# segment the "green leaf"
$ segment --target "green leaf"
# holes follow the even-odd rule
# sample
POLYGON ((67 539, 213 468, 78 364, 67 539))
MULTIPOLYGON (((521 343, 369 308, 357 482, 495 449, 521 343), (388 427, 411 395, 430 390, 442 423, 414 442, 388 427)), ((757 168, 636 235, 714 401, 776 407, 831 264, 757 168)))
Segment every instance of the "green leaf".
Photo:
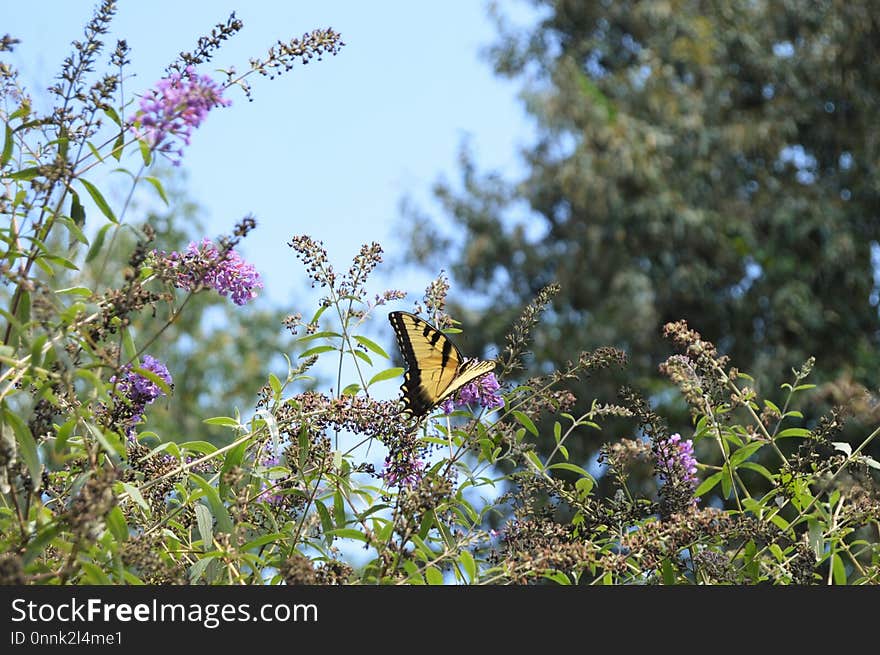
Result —
POLYGON ((694 495, 698 497, 702 496, 714 488, 721 480, 725 472, 722 470, 711 475, 700 484, 694 493, 694 495))
POLYGON ((327 345, 320 345, 307 350, 299 354, 297 358, 306 358, 326 352, 339 350, 335 346, 327 345))
POLYGON ((137 355, 137 349, 134 343, 131 330, 127 329, 123 329, 121 334, 123 351, 125 358, 129 360, 134 360, 137 355))
POLYGON ((777 439, 795 437, 808 437, 813 436, 809 430, 802 428, 788 428, 781 431, 775 435, 776 440, 777 439))
POLYGON ((661 573, 664 585, 676 585, 675 569, 670 560, 667 558, 662 561, 661 568, 661 573))
POLYGON ((205 419, 201 422, 212 425, 218 425, 226 427, 238 428, 242 426, 237 419, 230 417, 221 417, 213 417, 205 419))
POLYGON ((13 150, 13 130, 7 122, 5 128, 5 134, 4 145, 2 150, 2 154, 0 154, 0 168, 6 165, 11 158, 13 150))
POLYGON ((305 343, 316 339, 327 338, 340 338, 343 336, 337 332, 329 331, 320 331, 312 334, 308 334, 298 338, 296 343, 305 343))
POLYGON ((80 226, 85 223, 86 215, 85 210, 79 199, 79 194, 74 191, 71 191, 71 203, 70 216, 76 225, 80 226))
POLYGON ((444 585, 444 579, 442 573, 438 569, 433 566, 429 566, 425 571, 425 579, 429 585, 444 585))
POLYGON ((743 446, 735 451, 730 457, 730 466, 735 469, 739 465, 750 457, 762 447, 766 444, 759 442, 753 442, 743 446))
POLYGON ((233 524, 226 508, 220 497, 216 488, 215 488, 205 480, 196 474, 190 473, 189 478, 201 489, 208 501, 211 511, 217 523, 218 532, 231 533, 233 530, 233 524))
POLYGON ((128 539, 129 535, 128 527, 124 516, 121 510, 118 506, 114 506, 105 519, 108 527, 116 540, 122 542, 128 539))
POLYGON ((534 423, 527 415, 520 411, 514 410, 512 413, 518 422, 530 432, 535 436, 538 436, 538 431, 534 423))
POLYGON ((755 462, 746 461, 741 463, 738 468, 741 469, 747 469, 752 470, 760 474, 767 479, 767 480, 772 483, 776 481, 772 473, 764 466, 755 462))
POLYGON ((196 582, 200 579, 208 565, 214 560, 214 555, 209 557, 205 557, 197 561, 191 566, 189 576, 192 583, 196 582))
POLYGON ((38 556, 42 553, 46 546, 48 546, 61 530, 62 526, 62 522, 53 522, 46 527, 41 531, 37 535, 28 545, 22 558, 23 565, 28 566, 38 556))
POLYGON ((467 550, 462 550, 459 557, 459 560, 465 570, 468 577, 468 582, 473 583, 476 581, 477 571, 477 566, 472 554, 467 550))
POLYGON ((16 180, 23 181, 30 181, 37 177, 40 173, 40 167, 30 167, 10 174, 6 177, 16 180))
POLYGON ((575 483, 575 488, 581 495, 585 496, 589 495, 593 488, 595 483, 594 479, 591 476, 579 478, 575 483))
POLYGON ((347 396, 356 396, 361 389, 360 385, 357 383, 351 383, 345 387, 342 391, 342 395, 347 396))
POLYGON ((534 451, 530 450, 525 452, 526 458, 536 467, 539 472, 544 471, 544 466, 537 454, 534 451))
POLYGON ((144 165, 146 167, 150 166, 152 159, 152 153, 149 144, 144 140, 139 140, 138 143, 144 165))
POLYGON ((84 573, 84 583, 91 585, 111 585, 112 583, 110 579, 102 569, 92 562, 84 561, 80 561, 79 564, 84 573))
POLYGON ((372 386, 374 383, 386 380, 397 378, 404 374, 404 369, 400 367, 393 367, 380 372, 373 376, 368 382, 368 386, 372 386))
POLYGON ((75 286, 62 289, 55 290, 55 293, 61 295, 74 295, 86 297, 90 297, 92 294, 92 290, 87 287, 81 286, 75 286))
POLYGON ((86 262, 92 261, 100 252, 103 246, 106 236, 107 230, 113 227, 109 224, 106 224, 99 229, 86 256, 86 262))
POLYGON ((581 467, 571 463, 565 462, 561 462, 559 463, 553 464, 547 467, 548 470, 557 469, 566 470, 574 472, 583 477, 592 477, 586 470, 581 467))
POLYGON ((195 440, 186 442, 180 444, 180 448, 206 455, 216 452, 217 448, 215 445, 209 442, 201 440, 195 440))
POLYGON ((365 337, 357 335, 354 335, 353 339, 354 338, 357 342, 376 354, 380 355, 386 359, 390 359, 390 356, 377 344, 373 341, 365 337))
POLYGON ((142 495, 139 489, 133 485, 132 485, 123 481, 122 486, 130 498, 134 501, 149 515, 150 513, 150 507, 142 495))
POLYGON ((832 555, 832 572, 833 580, 836 585, 847 585, 847 576, 845 567, 842 559, 837 552, 832 555))
POLYGON ((282 384, 278 377, 274 374, 270 373, 268 378, 270 387, 272 390, 275 397, 279 397, 282 391, 282 384))
POLYGON ((160 180, 155 177, 151 176, 145 176, 144 179, 154 187, 166 206, 170 205, 169 201, 163 186, 160 181, 160 180))
POLYGON ((322 530, 323 531, 328 544, 331 542, 333 529, 334 529, 333 522, 329 512, 323 502, 317 499, 314 504, 321 522, 322 530))
POLYGON ((357 349, 353 349, 355 350, 350 351, 358 358, 362 360, 366 363, 371 366, 373 365, 372 361, 368 355, 357 349))
POLYGON ((338 528, 329 531, 325 534, 336 537, 352 539, 363 542, 367 541, 366 537, 358 530, 350 528, 338 528))
POLYGON ((213 540, 213 519, 209 510, 203 503, 196 503, 194 507, 200 536, 202 540, 202 549, 206 552, 212 550, 213 540))
POLYGON ((24 421, 16 414, 10 411, 4 402, 3 409, 3 414, 5 418, 5 424, 10 425, 14 433, 20 456, 27 466, 35 492, 39 490, 42 479, 42 465, 39 457, 38 448, 30 429, 24 421))
POLYGON ((97 187, 83 178, 79 178, 79 182, 83 185, 101 212, 114 224, 118 224, 118 220, 107 202, 97 187))

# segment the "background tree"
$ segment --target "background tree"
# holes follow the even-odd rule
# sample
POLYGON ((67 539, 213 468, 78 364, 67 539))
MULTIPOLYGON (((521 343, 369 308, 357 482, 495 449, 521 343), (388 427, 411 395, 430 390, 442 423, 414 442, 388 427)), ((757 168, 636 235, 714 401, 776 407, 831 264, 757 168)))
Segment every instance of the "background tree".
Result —
MULTIPOLYGON (((672 351, 661 326, 682 318, 731 357, 734 365, 766 382, 785 381, 811 354, 817 357, 813 381, 840 380, 831 394, 836 402, 880 383, 877 259, 880 143, 875 127, 880 91, 880 24, 870 2, 594 2, 539 0, 540 22, 519 31, 498 16, 500 39, 488 52, 497 75, 523 80, 523 100, 537 127, 537 140, 523 151, 525 175, 513 181, 480 170, 464 149, 461 188, 440 182, 435 193, 453 227, 451 236, 425 218, 414 222, 413 251, 420 262, 448 266, 451 253, 461 253, 450 267, 458 284, 483 296, 489 304, 467 332, 498 352, 518 309, 548 283, 558 279, 562 290, 536 336, 533 373, 570 356, 573 351, 608 344, 622 347, 630 357, 629 373, 643 392, 658 392, 657 365, 672 351)), ((593 393, 613 395, 611 388, 591 379, 593 393)), ((685 412, 679 412, 680 426, 687 428, 685 412)))

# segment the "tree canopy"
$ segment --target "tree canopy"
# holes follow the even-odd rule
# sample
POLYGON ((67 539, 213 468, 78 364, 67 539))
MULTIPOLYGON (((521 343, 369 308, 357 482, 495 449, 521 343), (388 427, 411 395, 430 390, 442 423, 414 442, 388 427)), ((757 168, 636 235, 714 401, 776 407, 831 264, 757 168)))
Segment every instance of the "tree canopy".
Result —
POLYGON ((535 367, 569 357, 573 350, 614 344, 629 353, 630 369, 648 389, 671 346, 662 337, 662 325, 682 318, 715 344, 742 370, 778 385, 813 354, 817 357, 816 373, 824 382, 842 375, 872 389, 880 382, 877 262, 880 143, 875 128, 880 86, 880 23, 869 2, 582 2, 575 0, 536 0, 541 20, 527 29, 514 28, 499 14, 499 40, 487 53, 498 75, 523 81, 522 99, 536 126, 537 138, 521 152, 526 172, 514 181, 480 169, 465 149, 460 186, 439 182, 435 193, 454 228, 453 236, 420 220, 412 234, 413 250, 424 263, 447 265, 460 285, 487 298, 488 306, 469 333, 483 339, 483 346, 498 348, 518 309, 554 279, 562 288, 533 347, 535 367))

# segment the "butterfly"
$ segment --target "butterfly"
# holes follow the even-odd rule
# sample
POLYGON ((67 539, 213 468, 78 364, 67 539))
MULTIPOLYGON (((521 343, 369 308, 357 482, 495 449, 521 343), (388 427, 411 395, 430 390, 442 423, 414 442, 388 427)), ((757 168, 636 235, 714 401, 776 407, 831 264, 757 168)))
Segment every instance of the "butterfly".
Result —
POLYGON ((496 362, 464 357, 454 343, 438 329, 416 315, 396 310, 387 316, 395 332, 399 348, 407 365, 407 371, 401 389, 403 395, 404 411, 417 418, 423 416, 438 404, 450 397, 464 385, 492 371, 496 362))

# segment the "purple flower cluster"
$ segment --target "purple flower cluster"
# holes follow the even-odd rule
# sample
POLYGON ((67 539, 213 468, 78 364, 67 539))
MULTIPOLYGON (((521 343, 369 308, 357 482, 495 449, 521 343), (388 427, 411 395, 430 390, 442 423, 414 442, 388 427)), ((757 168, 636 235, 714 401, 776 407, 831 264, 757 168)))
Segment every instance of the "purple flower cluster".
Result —
POLYGON ((401 452, 396 457, 388 456, 385 460, 382 478, 388 486, 415 487, 420 481, 424 471, 425 463, 413 454, 401 452))
MULTIPOLYGON (((271 505, 281 505, 284 501, 285 495, 274 492, 270 490, 265 479, 261 484, 261 491, 257 499, 260 501, 265 502, 271 505)), ((280 465, 281 461, 279 457, 269 455, 260 460, 262 466, 269 468, 280 465)))
POLYGON ((168 254, 158 252, 154 253, 163 265, 177 272, 175 283, 177 287, 193 291, 204 285, 214 289, 223 296, 230 295, 235 304, 243 305, 257 296, 257 289, 263 288, 263 283, 254 266, 247 262, 234 250, 230 250, 224 255, 210 239, 205 238, 199 243, 191 242, 183 253, 175 252, 168 254))
POLYGON ((697 477, 697 461, 694 455, 693 443, 690 439, 682 440, 680 434, 676 433, 660 441, 658 451, 658 465, 666 478, 674 477, 689 485, 695 490, 699 481, 697 477))
POLYGON ((445 400, 441 405, 445 414, 450 414, 454 411, 456 403, 461 406, 476 404, 488 409, 504 406, 504 398, 498 393, 500 386, 494 373, 489 373, 476 380, 465 385, 452 397, 445 400))
MULTIPOLYGON (((146 406, 166 394, 157 383, 152 380, 133 370, 132 365, 127 365, 123 368, 121 377, 112 376, 109 381, 115 385, 115 392, 127 401, 128 409, 125 421, 129 438, 134 439, 134 426, 142 420, 146 406)), ((165 381, 168 386, 172 386, 172 378, 166 366, 160 361, 149 355, 145 355, 140 368, 150 372, 165 381)))
POLYGON ((232 102, 222 97, 223 88, 208 76, 196 74, 193 66, 188 66, 183 73, 175 72, 158 82, 140 101, 140 110, 129 119, 137 137, 145 140, 152 150, 171 155, 174 164, 179 165, 182 154, 182 145, 174 145, 175 137, 189 146, 192 131, 201 124, 211 109, 217 106, 229 106, 232 102))

